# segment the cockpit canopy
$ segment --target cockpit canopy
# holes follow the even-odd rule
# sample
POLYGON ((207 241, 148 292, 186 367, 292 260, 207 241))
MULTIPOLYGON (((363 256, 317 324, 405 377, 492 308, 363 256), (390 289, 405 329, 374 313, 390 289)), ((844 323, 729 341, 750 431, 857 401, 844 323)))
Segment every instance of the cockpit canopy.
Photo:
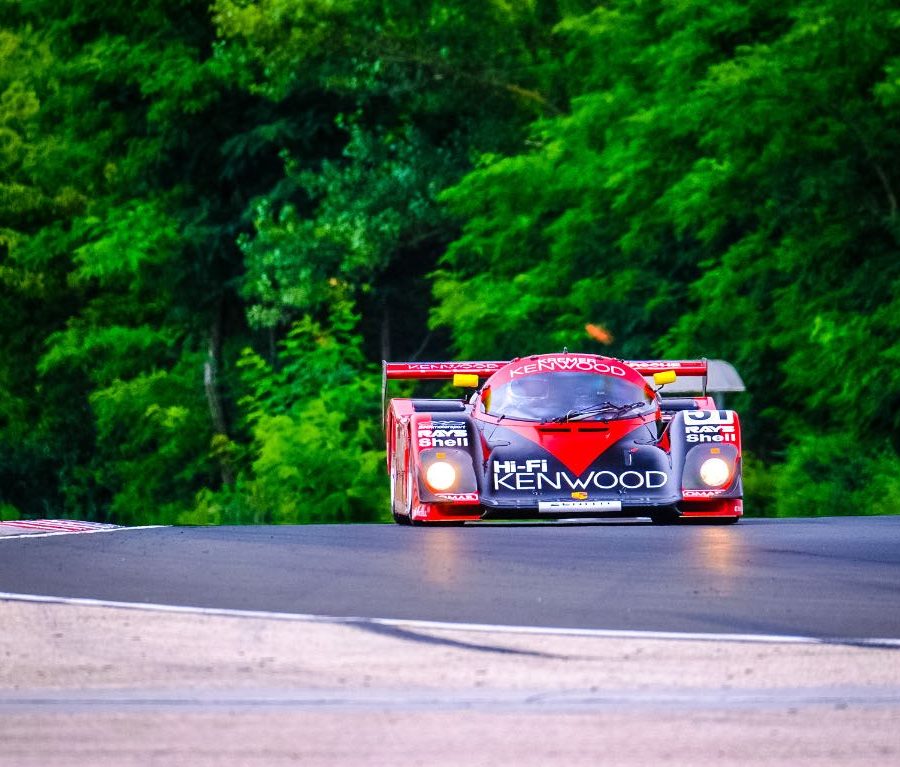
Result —
POLYGON ((656 408, 656 398, 650 387, 619 376, 588 372, 559 372, 533 373, 508 380, 504 383, 486 388, 482 400, 486 412, 494 416, 537 421, 608 420, 642 414, 656 408))

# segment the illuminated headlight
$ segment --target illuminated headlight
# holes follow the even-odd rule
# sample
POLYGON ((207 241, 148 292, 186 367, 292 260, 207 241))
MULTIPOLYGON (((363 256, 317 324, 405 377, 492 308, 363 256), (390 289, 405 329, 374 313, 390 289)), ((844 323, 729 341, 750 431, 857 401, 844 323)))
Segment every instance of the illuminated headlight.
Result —
POLYGON ((730 464, 721 458, 713 457, 706 460, 701 464, 699 472, 702 480, 707 486, 714 487, 718 487, 723 485, 729 480, 731 472, 730 464))
POLYGON ((455 468, 451 464, 444 461, 436 461, 428 467, 425 478, 428 485, 435 491, 444 491, 449 489, 455 484, 457 473, 455 468))

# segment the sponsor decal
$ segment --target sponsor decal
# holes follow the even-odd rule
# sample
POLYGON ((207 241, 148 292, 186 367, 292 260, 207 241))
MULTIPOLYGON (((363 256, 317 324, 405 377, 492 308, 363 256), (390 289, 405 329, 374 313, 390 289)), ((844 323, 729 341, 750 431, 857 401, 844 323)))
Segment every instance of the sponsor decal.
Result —
POLYGON ((617 472, 606 470, 592 470, 582 477, 575 477, 564 471, 549 472, 547 459, 532 459, 520 462, 510 460, 493 462, 492 480, 493 490, 555 490, 583 492, 590 489, 611 490, 657 489, 667 485, 668 477, 665 472, 653 470, 636 471, 628 470, 617 472))
POLYGON ((692 367, 699 363, 692 361, 642 361, 630 361, 629 365, 646 369, 667 370, 677 370, 685 366, 692 367))
POLYGON ((684 418, 686 438, 687 443, 736 442, 736 438, 734 422, 734 413, 730 411, 718 410, 720 411, 685 411, 684 418))
POLYGON ((686 425, 708 425, 712 424, 729 425, 733 425, 734 421, 734 414, 732 411, 720 410, 704 410, 702 411, 686 411, 684 414, 684 421, 686 425))
POLYGON ((433 363, 406 363, 406 369, 416 371, 462 372, 485 370, 498 370, 505 363, 497 362, 435 362, 433 363))
POLYGON ((723 442, 736 442, 736 437, 733 426, 723 426, 708 425, 704 426, 698 426, 686 427, 686 441, 690 443, 723 442))
POLYGON ((463 502, 476 503, 479 501, 479 497, 478 493, 437 493, 434 495, 442 500, 454 502, 463 502))
POLYGON ((416 435, 418 446, 422 448, 437 447, 445 448, 454 447, 468 447, 469 441, 465 422, 453 421, 432 421, 428 422, 419 422, 416 435))
POLYGON ((720 489, 716 490, 683 490, 683 496, 685 499, 694 498, 711 498, 724 492, 724 489, 720 489))
POLYGON ((576 512, 602 512, 621 511, 622 507, 621 501, 615 500, 616 501, 609 500, 605 501, 539 501, 538 510, 541 513, 576 512))
POLYGON ((541 359, 513 368, 510 372, 510 378, 542 372, 570 371, 596 373, 620 376, 626 376, 626 371, 623 367, 592 358, 573 355, 564 356, 541 359))
POLYGON ((573 499, 578 500, 586 500, 588 497, 588 493, 581 491, 575 491, 570 494, 573 499))

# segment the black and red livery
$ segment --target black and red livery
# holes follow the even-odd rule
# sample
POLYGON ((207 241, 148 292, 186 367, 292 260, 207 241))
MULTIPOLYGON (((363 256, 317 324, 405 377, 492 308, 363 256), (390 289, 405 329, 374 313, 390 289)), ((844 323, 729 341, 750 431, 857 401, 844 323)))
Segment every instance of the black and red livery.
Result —
POLYGON ((384 413, 392 513, 398 524, 455 523, 493 518, 648 517, 657 523, 689 519, 734 523, 742 516, 741 441, 738 413, 717 406, 709 373, 726 374, 738 383, 727 390, 742 390, 739 377, 726 362, 701 360, 662 360, 628 361, 597 355, 562 352, 494 362, 383 363, 385 387, 390 379, 453 379, 456 385, 476 388, 470 396, 458 399, 391 399, 384 413), (674 393, 695 392, 690 396, 669 396, 674 393))

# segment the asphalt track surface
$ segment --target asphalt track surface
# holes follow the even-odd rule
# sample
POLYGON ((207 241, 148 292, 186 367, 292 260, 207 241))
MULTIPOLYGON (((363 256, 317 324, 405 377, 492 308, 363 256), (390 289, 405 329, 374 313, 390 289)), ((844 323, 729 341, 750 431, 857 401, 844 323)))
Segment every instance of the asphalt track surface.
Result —
POLYGON ((743 521, 735 526, 654 526, 640 522, 536 525, 471 525, 461 528, 406 528, 392 525, 158 528, 46 537, 0 539, 0 592, 21 594, 342 617, 379 618, 540 627, 666 632, 784 635, 842 639, 900 638, 900 516, 743 521))

